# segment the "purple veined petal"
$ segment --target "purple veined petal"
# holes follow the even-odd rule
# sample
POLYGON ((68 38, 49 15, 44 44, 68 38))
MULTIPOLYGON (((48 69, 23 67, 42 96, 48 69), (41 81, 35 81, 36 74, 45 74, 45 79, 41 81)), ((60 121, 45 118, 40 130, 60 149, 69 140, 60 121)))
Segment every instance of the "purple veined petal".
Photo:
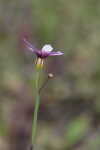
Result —
POLYGON ((38 50, 24 38, 23 40, 26 46, 30 51, 35 52, 38 50))
POLYGON ((65 53, 59 51, 57 52, 52 52, 48 55, 50 56, 54 56, 59 55, 57 56, 62 55, 65 53))

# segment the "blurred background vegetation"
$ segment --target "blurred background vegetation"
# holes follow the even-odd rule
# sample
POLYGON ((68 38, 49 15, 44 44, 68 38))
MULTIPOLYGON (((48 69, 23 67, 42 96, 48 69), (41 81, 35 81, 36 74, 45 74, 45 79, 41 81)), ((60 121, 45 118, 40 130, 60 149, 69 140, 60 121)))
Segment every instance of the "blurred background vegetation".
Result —
POLYGON ((55 78, 48 83, 41 95, 41 103, 38 122, 37 150, 99 150, 100 144, 100 71, 100 0, 0 0, 0 149, 5 150, 27 150, 30 143, 31 127, 32 115, 34 108, 34 92, 32 89, 33 85, 32 78, 34 78, 34 55, 26 49, 20 39, 24 36, 28 37, 29 41, 33 43, 37 48, 41 48, 44 44, 49 43, 57 50, 61 50, 64 52, 64 56, 58 57, 52 57, 47 60, 43 78, 45 78, 47 73, 50 72, 54 74, 55 78))

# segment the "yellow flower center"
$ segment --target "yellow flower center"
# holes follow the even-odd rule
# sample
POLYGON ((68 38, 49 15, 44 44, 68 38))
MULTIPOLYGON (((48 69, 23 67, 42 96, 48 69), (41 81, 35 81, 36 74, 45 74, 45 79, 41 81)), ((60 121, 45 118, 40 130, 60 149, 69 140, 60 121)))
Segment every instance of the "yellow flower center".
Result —
POLYGON ((44 60, 41 58, 37 58, 35 63, 36 65, 37 70, 38 69, 42 69, 43 68, 44 60))

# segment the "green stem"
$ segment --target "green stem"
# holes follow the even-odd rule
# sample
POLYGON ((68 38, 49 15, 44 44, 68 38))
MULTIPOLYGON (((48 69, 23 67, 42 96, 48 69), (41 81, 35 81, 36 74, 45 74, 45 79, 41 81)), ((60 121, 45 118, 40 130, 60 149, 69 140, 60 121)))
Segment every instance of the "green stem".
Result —
POLYGON ((36 74, 36 81, 35 79, 36 83, 35 81, 36 91, 35 104, 34 112, 34 116, 32 126, 32 142, 33 146, 34 146, 36 138, 37 126, 37 119, 39 107, 40 102, 39 89, 39 73, 41 72, 37 71, 36 74))

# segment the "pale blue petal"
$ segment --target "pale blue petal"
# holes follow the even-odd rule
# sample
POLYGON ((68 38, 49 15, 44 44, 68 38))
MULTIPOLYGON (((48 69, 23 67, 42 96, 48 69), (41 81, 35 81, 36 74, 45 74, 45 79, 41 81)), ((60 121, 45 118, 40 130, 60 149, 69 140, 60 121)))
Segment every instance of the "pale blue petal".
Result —
POLYGON ((30 51, 35 52, 37 50, 32 46, 34 45, 30 44, 25 38, 23 40, 26 46, 30 51))
POLYGON ((59 51, 57 52, 52 52, 48 55, 50 56, 63 55, 64 53, 59 51))

